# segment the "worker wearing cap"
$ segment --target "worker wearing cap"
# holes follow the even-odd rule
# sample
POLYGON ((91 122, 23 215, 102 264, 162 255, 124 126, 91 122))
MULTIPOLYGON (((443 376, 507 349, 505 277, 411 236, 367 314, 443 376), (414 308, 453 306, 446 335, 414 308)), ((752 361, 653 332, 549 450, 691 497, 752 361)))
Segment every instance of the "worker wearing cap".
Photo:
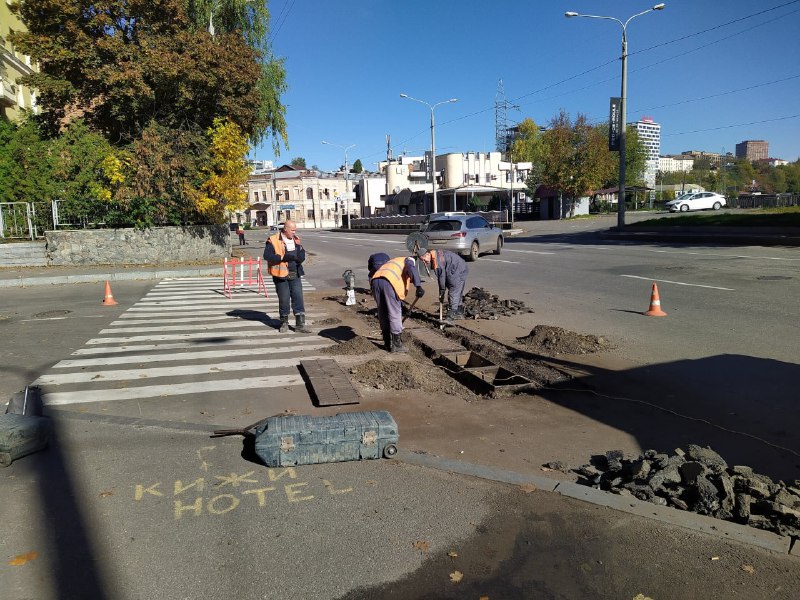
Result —
POLYGON ((392 352, 408 352, 401 340, 402 326, 402 302, 406 297, 412 285, 416 286, 415 296, 420 299, 424 294, 415 259, 411 257, 399 257, 391 259, 385 253, 378 253, 369 257, 368 266, 370 272, 371 288, 377 307, 378 318, 386 349, 392 352))
POLYGON ((463 319, 463 312, 462 298, 468 274, 468 268, 465 262, 458 254, 445 250, 427 250, 420 257, 427 267, 432 270, 438 280, 439 292, 439 301, 443 304, 445 297, 445 290, 447 290, 449 298, 449 305, 446 318, 450 320, 457 319, 463 319))

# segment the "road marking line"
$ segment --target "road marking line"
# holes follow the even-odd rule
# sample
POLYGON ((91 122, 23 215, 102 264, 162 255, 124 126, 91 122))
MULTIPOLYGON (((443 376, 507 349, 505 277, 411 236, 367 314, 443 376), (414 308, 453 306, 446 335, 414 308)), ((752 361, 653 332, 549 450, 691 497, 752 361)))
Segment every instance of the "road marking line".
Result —
POLYGON ((119 327, 99 330, 98 335, 104 335, 122 333, 139 333, 165 331, 191 331, 193 330, 206 331, 217 329, 225 329, 249 327, 253 327, 253 322, 240 320, 231 322, 200 324, 184 324, 172 326, 162 325, 149 327, 145 326, 141 327, 119 327))
POLYGON ((36 379, 32 385, 57 385, 113 381, 138 381, 164 377, 179 377, 193 375, 220 375, 235 371, 253 370, 258 371, 295 367, 304 359, 318 359, 324 357, 319 355, 265 360, 254 360, 205 364, 191 364, 135 369, 126 369, 91 371, 83 371, 71 373, 45 374, 36 379))
MULTIPOLYGON (((147 325, 161 323, 169 324, 180 323, 203 323, 211 321, 224 321, 232 323, 243 321, 254 322, 258 322, 262 319, 250 319, 246 317, 267 317, 263 311, 245 311, 232 315, 220 315, 217 311, 209 312, 206 316, 203 312, 197 313, 193 312, 193 316, 198 314, 202 316, 182 317, 174 317, 170 312, 160 316, 171 318, 142 318, 145 315, 120 315, 121 320, 113 321, 109 326, 147 325)), ((323 317, 328 313, 319 313, 305 312, 307 318, 314 317, 323 317)), ((148 317, 151 315, 158 316, 158 313, 148 313, 148 317)))
MULTIPOLYGON (((70 356, 103 355, 108 355, 124 353, 131 353, 154 350, 158 351, 180 349, 188 349, 227 346, 247 346, 247 351, 252 352, 273 345, 286 342, 283 337, 275 336, 251 339, 214 339, 207 342, 180 342, 157 344, 146 344, 83 348, 74 351, 70 356)), ((299 335, 291 338, 293 342, 305 342, 319 340, 319 336, 303 336, 299 335)))
POLYGON ((800 261, 800 258, 775 257, 744 255, 734 255, 718 253, 702 252, 680 251, 653 249, 647 249, 647 251, 657 253, 678 254, 682 254, 704 256, 712 256, 728 258, 748 259, 757 260, 794 261, 800 261))
POLYGON ((521 264, 517 261, 512 261, 501 259, 487 258, 483 258, 482 261, 497 262, 512 264, 521 264))
POLYGON ((107 318, 107 315, 74 315, 70 316, 65 316, 57 317, 45 318, 25 319, 19 321, 21 322, 51 321, 68 319, 83 318, 107 318))
POLYGON ((512 249, 504 248, 504 251, 509 252, 515 252, 524 253, 537 254, 548 255, 555 254, 554 252, 538 251, 528 250, 512 249))
POLYGON ((699 287, 701 288, 714 289, 726 291, 735 291, 735 289, 722 287, 688 283, 683 282, 679 282, 668 280, 664 280, 638 276, 630 275, 619 275, 622 277, 639 279, 649 281, 667 283, 684 286, 699 287))
POLYGON ((150 386, 87 390, 47 393, 43 394, 43 402, 47 405, 55 405, 135 399, 173 397, 173 396, 214 392, 304 385, 304 381, 299 374, 261 377, 196 382, 150 386))
MULTIPOLYGON (((232 349, 174 353, 164 354, 129 354, 125 356, 102 356, 97 358, 81 359, 69 359, 63 360, 53 366, 53 368, 69 368, 114 365, 122 365, 130 363, 145 363, 179 361, 184 359, 197 360, 212 358, 222 358, 239 355, 252 355, 257 354, 255 349, 249 347, 232 349)), ((326 343, 302 344, 295 344, 288 349, 282 348, 270 349, 271 352, 290 352, 316 350, 331 346, 332 342, 327 341, 326 343)))
MULTIPOLYGON (((186 340, 195 339, 211 341, 215 339, 232 337, 224 334, 224 332, 219 332, 216 336, 207 332, 201 332, 199 333, 173 334, 147 336, 149 335, 112 338, 94 338, 87 341, 86 345, 94 345, 112 343, 128 343, 140 341, 151 341, 186 340)), ((235 337, 239 338, 269 336, 270 335, 291 335, 289 334, 279 334, 277 330, 265 330, 261 328, 257 331, 241 331, 235 333, 235 337)))

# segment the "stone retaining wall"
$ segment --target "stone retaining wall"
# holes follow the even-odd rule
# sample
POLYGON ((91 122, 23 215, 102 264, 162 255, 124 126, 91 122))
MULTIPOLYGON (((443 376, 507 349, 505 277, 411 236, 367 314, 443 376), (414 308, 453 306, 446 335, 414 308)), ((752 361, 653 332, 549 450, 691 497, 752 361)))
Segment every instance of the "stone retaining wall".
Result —
POLYGON ((220 261, 231 255, 230 231, 226 225, 212 226, 164 227, 141 230, 133 229, 116 229, 57 231, 45 232, 47 266, 104 265, 156 265, 163 264, 220 261))

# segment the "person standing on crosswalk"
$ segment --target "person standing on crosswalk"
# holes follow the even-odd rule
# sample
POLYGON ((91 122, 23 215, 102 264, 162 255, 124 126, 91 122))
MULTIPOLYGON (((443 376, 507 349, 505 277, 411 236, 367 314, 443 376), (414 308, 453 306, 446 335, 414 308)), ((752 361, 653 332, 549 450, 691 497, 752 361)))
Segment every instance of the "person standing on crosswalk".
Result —
POLYGON ((290 311, 295 315, 295 332, 310 333, 305 324, 305 315, 304 302, 301 278, 305 274, 302 264, 305 260, 305 251, 301 243, 300 238, 296 236, 296 223, 288 219, 284 224, 283 230, 271 236, 267 240, 263 256, 268 266, 268 272, 272 277, 279 300, 279 313, 280 321, 279 332, 284 333, 289 331, 288 323, 290 311))

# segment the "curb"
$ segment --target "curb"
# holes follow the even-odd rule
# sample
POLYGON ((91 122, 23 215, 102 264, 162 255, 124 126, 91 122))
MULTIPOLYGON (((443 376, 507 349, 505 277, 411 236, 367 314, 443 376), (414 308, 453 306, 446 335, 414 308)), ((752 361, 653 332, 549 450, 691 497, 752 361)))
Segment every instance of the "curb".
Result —
POLYGON ((94 283, 107 281, 119 281, 146 280, 179 277, 213 276, 222 277, 222 267, 206 267, 201 268, 174 270, 138 271, 122 272, 55 276, 33 277, 21 277, 13 279, 0 279, 0 287, 26 287, 40 285, 52 285, 82 283, 94 283))
POLYGON ((768 236, 760 235, 752 236, 748 235, 697 233, 682 234, 666 232, 643 231, 639 232, 600 232, 601 239, 612 240, 619 240, 643 242, 661 242, 700 243, 704 244, 713 243, 731 245, 786 246, 800 246, 800 237, 792 235, 776 235, 768 236))
POLYGON ((534 484, 539 490, 550 492, 595 505, 677 526, 729 540, 800 558, 800 543, 792 544, 792 538, 781 536, 775 533, 675 508, 657 505, 631 497, 626 497, 575 483, 487 467, 434 456, 401 450, 398 454, 398 459, 409 464, 515 485, 534 484))

